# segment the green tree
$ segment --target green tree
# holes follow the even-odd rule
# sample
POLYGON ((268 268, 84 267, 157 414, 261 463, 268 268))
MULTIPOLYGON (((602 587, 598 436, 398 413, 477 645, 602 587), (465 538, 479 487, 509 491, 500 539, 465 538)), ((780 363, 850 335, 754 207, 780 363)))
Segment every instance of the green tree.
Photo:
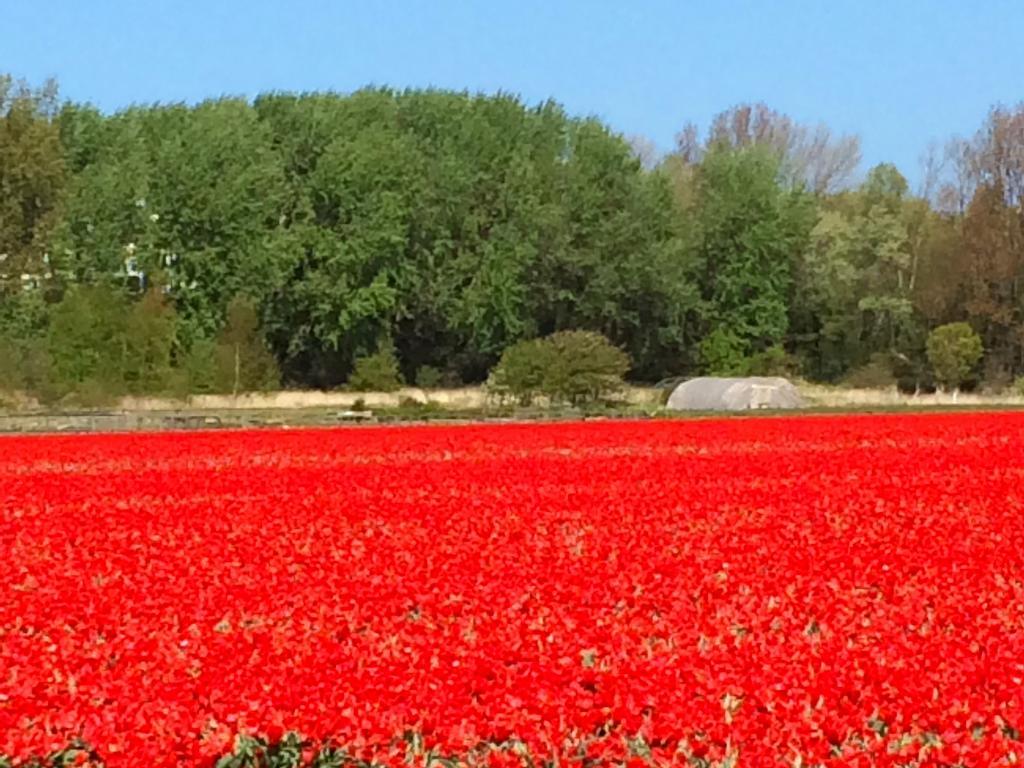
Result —
POLYGON ((697 284, 692 275, 692 222, 675 211, 669 177, 661 171, 645 172, 626 141, 595 121, 585 121, 573 126, 569 151, 570 162, 558 168, 562 186, 560 196, 565 207, 562 248, 541 254, 537 270, 532 273, 530 295, 538 302, 531 314, 539 318, 538 330, 587 329, 606 336, 631 356, 637 375, 653 380, 683 364, 692 335, 688 320, 698 304, 697 284))
POLYGON ((22 288, 22 274, 41 279, 48 270, 48 248, 53 229, 57 223, 66 186, 67 170, 55 117, 57 112, 57 88, 51 80, 38 89, 0 74, 0 296, 22 288))
POLYGON ((575 404, 595 402, 618 391, 623 386, 623 379, 630 366, 628 355, 616 347, 606 338, 598 333, 586 331, 562 331, 551 335, 546 340, 551 349, 552 365, 546 373, 544 387, 551 397, 575 404))
POLYGON ((323 144, 293 171, 296 221, 289 234, 298 254, 287 281, 273 298, 268 333, 286 360, 286 368, 321 386, 331 386, 347 378, 356 357, 373 347, 377 338, 390 332, 397 314, 403 272, 409 269, 408 238, 412 210, 418 199, 418 188, 422 181, 415 144, 384 116, 395 112, 390 94, 359 94, 351 102, 338 105, 327 102, 338 122, 334 133, 324 128, 323 144))
POLYGON ((348 387, 352 390, 362 392, 394 392, 401 388, 404 384, 393 344, 390 340, 386 340, 379 345, 375 353, 357 358, 353 371, 348 380, 348 387))
POLYGON ((823 201, 823 209, 810 235, 810 246, 801 253, 796 265, 791 313, 792 328, 813 377, 836 380, 853 368, 866 365, 876 354, 905 355, 914 351, 916 326, 912 302, 920 260, 911 232, 921 228, 920 201, 905 199, 906 181, 892 165, 874 167, 862 187, 823 201))
MULTIPOLYGON (((277 363, 262 334, 256 304, 245 296, 236 296, 228 304, 226 322, 218 337, 213 357, 216 367, 215 381, 217 390, 235 395, 244 392, 262 391, 273 388, 280 384, 280 374, 277 363)), ((204 359, 209 360, 209 348, 204 344, 200 343, 193 358, 196 369, 193 375, 202 380, 202 367, 204 359)))
POLYGON ((700 355, 706 372, 711 375, 718 376, 739 376, 747 374, 749 369, 749 347, 745 340, 733 332, 723 327, 717 327, 702 340, 700 346, 700 355))
POLYGON ((244 100, 220 99, 191 108, 181 105, 131 108, 110 118, 99 127, 90 108, 65 108, 64 133, 67 150, 80 168, 74 179, 58 241, 60 264, 77 282, 127 282, 135 269, 167 289, 177 314, 178 335, 187 347, 195 339, 215 336, 231 299, 244 291, 261 303, 281 286, 290 273, 296 250, 284 227, 289 200, 285 173, 268 129, 244 100))
POLYGON ((834 381, 882 360, 902 379, 925 376, 927 328, 967 317, 984 342, 986 375, 1008 377, 1024 367, 1024 303, 1021 299, 1024 109, 994 109, 976 138, 955 144, 949 183, 930 196, 913 197, 903 176, 888 163, 873 168, 858 189, 846 187, 858 154, 857 139, 803 126, 761 105, 739 105, 716 118, 705 143, 691 127, 682 132, 678 150, 657 164, 597 119, 573 117, 554 101, 530 106, 514 95, 369 88, 350 94, 287 94, 130 108, 109 116, 87 104, 57 105, 53 85, 34 90, 5 78, 0 89, 0 321, 6 386, 45 388, 149 392, 166 387, 213 391, 273 385, 279 375, 234 374, 233 346, 220 337, 233 297, 252 297, 255 332, 289 384, 326 387, 344 382, 383 337, 392 339, 404 379, 434 369, 461 381, 479 381, 515 342, 573 328, 600 333, 630 357, 633 377, 652 380, 701 368, 720 373, 791 368, 794 356, 807 376, 834 381), (102 309, 80 329, 53 330, 92 288, 115 297, 128 316, 121 331, 102 309), (90 351, 77 369, 55 338, 63 333, 90 351), (110 331, 106 342, 82 340, 96 323, 110 331), (94 371, 107 346, 121 351, 94 371))
POLYGON ((51 363, 52 389, 56 396, 76 395, 92 404, 109 400, 126 393, 124 373, 128 349, 128 320, 130 313, 130 303, 123 293, 102 287, 78 286, 69 291, 53 309, 48 330, 47 347, 51 363))
POLYGON ((132 394, 156 394, 163 393, 173 388, 175 374, 172 367, 172 360, 175 344, 175 314, 173 308, 157 290, 151 290, 146 292, 140 300, 133 302, 127 314, 124 336, 124 351, 122 375, 125 389, 132 394))
POLYGON ((715 146, 705 155, 697 174, 696 226, 699 230, 696 267, 702 302, 701 317, 705 337, 713 340, 704 344, 705 366, 719 367, 724 360, 731 369, 735 361, 784 343, 789 325, 789 300, 793 281, 792 262, 806 247, 815 212, 812 198, 799 191, 785 191, 778 182, 778 160, 771 150, 758 146, 735 150, 715 146))
POLYGON ((44 299, 41 290, 19 290, 0 297, 0 390, 22 390, 46 397, 50 378, 47 345, 47 335, 50 318, 50 307, 44 299))
POLYGON ((522 406, 530 405, 537 396, 546 394, 546 379, 548 372, 556 365, 553 346, 545 339, 530 339, 515 343, 504 350, 499 361, 488 378, 487 385, 489 391, 500 398, 511 397, 522 406))
POLYGON ((968 323, 958 322, 939 326, 930 333, 927 340, 927 357, 933 369, 936 381, 945 388, 956 391, 973 371, 983 355, 983 345, 981 339, 968 323))
POLYGON ((574 405, 595 402, 619 390, 630 365, 628 356, 600 334, 587 331, 560 331, 542 339, 523 341, 506 349, 490 377, 488 384, 491 391, 501 396, 511 395, 522 404, 528 404, 538 395, 547 396, 550 400, 568 402, 574 405))

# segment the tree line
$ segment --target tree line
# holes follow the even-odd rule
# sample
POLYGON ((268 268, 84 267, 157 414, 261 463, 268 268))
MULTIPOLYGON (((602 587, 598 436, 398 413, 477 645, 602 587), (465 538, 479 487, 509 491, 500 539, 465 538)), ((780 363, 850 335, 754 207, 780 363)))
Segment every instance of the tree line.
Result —
POLYGON ((932 384, 926 339, 939 325, 967 322, 983 342, 984 358, 967 377, 998 388, 1024 372, 1024 210, 1024 108, 993 108, 976 135, 931 152, 916 192, 893 165, 881 164, 860 177, 859 139, 803 125, 762 105, 739 105, 718 116, 705 132, 685 125, 674 151, 659 157, 646 142, 622 136, 595 118, 571 116, 554 101, 530 106, 514 95, 374 88, 351 93, 265 94, 253 100, 222 98, 201 103, 136 106, 111 114, 60 99, 52 82, 37 88, 6 76, 0 79, 0 389, 24 389, 50 401, 72 396, 229 391, 278 386, 330 388, 347 383, 360 361, 388 352, 405 382, 438 385, 481 382, 511 345, 562 331, 592 331, 605 336, 628 356, 631 379, 650 382, 683 374, 787 373, 827 382, 932 384))

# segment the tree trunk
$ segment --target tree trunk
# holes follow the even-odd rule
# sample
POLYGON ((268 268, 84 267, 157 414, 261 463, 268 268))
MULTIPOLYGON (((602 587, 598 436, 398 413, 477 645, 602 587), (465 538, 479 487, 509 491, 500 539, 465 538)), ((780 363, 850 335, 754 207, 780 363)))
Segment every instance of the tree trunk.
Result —
POLYGON ((240 348, 238 342, 234 346, 234 371, 233 394, 233 399, 237 399, 240 380, 240 348))

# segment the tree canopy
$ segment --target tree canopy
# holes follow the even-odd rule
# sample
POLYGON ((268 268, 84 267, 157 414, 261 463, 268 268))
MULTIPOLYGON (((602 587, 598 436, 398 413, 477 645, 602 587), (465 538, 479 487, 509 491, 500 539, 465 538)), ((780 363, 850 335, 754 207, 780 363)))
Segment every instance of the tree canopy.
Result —
POLYGON ((812 380, 839 381, 882 368, 911 387, 930 382, 928 334, 938 326, 967 322, 983 343, 982 379, 997 384, 1024 372, 1024 208, 1024 107, 993 109, 975 137, 951 141, 945 166, 932 166, 928 188, 915 195, 897 168, 879 164, 858 181, 859 139, 797 122, 761 104, 739 105, 716 116, 703 139, 695 126, 683 127, 677 149, 661 157, 643 137, 624 137, 597 119, 570 115, 555 101, 531 105, 512 95, 370 88, 346 95, 269 93, 252 100, 223 98, 192 105, 158 103, 105 114, 87 104, 60 102, 53 82, 37 88, 0 76, 0 385, 57 398, 86 388, 121 393, 230 390, 265 386, 332 387, 348 382, 356 363, 388 348, 404 381, 482 382, 508 347, 563 331, 598 332, 629 357, 631 378, 646 382, 680 374, 742 372, 781 365, 812 380))

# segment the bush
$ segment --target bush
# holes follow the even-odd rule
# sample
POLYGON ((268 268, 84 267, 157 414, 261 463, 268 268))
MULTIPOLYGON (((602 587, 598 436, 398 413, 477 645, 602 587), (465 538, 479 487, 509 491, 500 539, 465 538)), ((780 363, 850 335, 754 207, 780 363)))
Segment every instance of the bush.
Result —
POLYGON ((393 392, 401 388, 404 383, 402 379, 394 348, 392 344, 385 342, 380 347, 377 352, 372 355, 361 357, 356 360, 354 369, 347 382, 349 390, 365 392, 393 392))
POLYGON ((544 338, 520 342, 506 349, 488 381, 488 389, 501 397, 510 396, 522 405, 528 405, 539 395, 545 396, 554 401, 568 402, 574 405, 595 402, 620 389, 629 366, 628 356, 599 334, 585 331, 563 331, 544 338))
MULTIPOLYGON (((1016 388, 1016 381, 1011 372, 1001 365, 994 359, 988 359, 984 367, 979 384, 985 392, 993 394, 1000 394, 1016 388)), ((967 380, 961 384, 961 389, 969 389, 971 382, 967 380)))
POLYGON ((869 362, 850 371, 841 381, 842 386, 860 389, 891 389, 897 384, 897 378, 894 372, 892 361, 889 355, 885 353, 876 353, 871 356, 869 362))
POLYGON ((713 376, 740 376, 747 375, 749 368, 749 361, 747 357, 747 343, 733 332, 722 328, 717 328, 700 342, 700 355, 707 373, 713 376))
POLYGON ((20 351, 15 343, 7 339, 0 337, 0 392, 13 392, 22 390, 26 385, 21 370, 21 359, 20 351))
POLYGON ((66 406, 72 406, 78 408, 93 409, 111 407, 117 400, 119 395, 115 394, 116 388, 110 382, 95 378, 89 378, 78 384, 74 390, 62 398, 61 403, 66 406))
POLYGON ((416 386, 423 389, 435 389, 441 386, 443 379, 443 375, 439 368, 431 366, 421 366, 416 374, 416 386))
POLYGON ((209 394, 216 393, 220 391, 217 363, 218 358, 216 342, 205 339, 196 339, 179 365, 182 381, 178 395, 209 394))
POLYGON ((89 403, 103 398, 99 393, 106 393, 112 400, 125 393, 124 375, 126 338, 128 334, 129 301, 122 293, 101 287, 89 286, 77 286, 68 292, 52 310, 45 346, 50 360, 49 375, 55 395, 60 398, 80 392, 89 403))
POLYGON ((255 303, 243 297, 237 297, 228 304, 226 324, 219 337, 215 352, 216 384, 221 391, 236 393, 240 392, 263 391, 277 387, 280 383, 280 372, 275 358, 271 352, 260 330, 259 317, 255 303))
POLYGON ((566 401, 574 405, 597 401, 621 389, 624 383, 623 379, 630 366, 629 357, 600 334, 584 331, 563 331, 550 336, 545 340, 552 348, 551 357, 553 364, 544 379, 544 392, 554 399, 566 401))
POLYGON ((799 370, 800 366, 798 361, 780 346, 773 346, 748 358, 746 367, 749 375, 760 376, 777 376, 790 377, 795 375, 799 370))
POLYGON ((934 372, 936 381, 945 388, 959 390, 960 386, 971 374, 983 355, 983 347, 981 339, 968 323, 960 322, 939 326, 929 334, 926 344, 927 356, 934 372))
POLYGON ((126 391, 136 395, 163 393, 173 386, 172 350, 175 340, 175 315, 173 309, 159 292, 151 290, 131 305, 123 346, 124 352, 123 375, 126 391))
POLYGON ((519 342, 505 349, 499 362, 492 371, 487 383, 488 389, 502 399, 510 397, 522 405, 530 405, 537 396, 545 393, 545 379, 548 370, 554 366, 553 349, 546 339, 533 339, 519 342))

